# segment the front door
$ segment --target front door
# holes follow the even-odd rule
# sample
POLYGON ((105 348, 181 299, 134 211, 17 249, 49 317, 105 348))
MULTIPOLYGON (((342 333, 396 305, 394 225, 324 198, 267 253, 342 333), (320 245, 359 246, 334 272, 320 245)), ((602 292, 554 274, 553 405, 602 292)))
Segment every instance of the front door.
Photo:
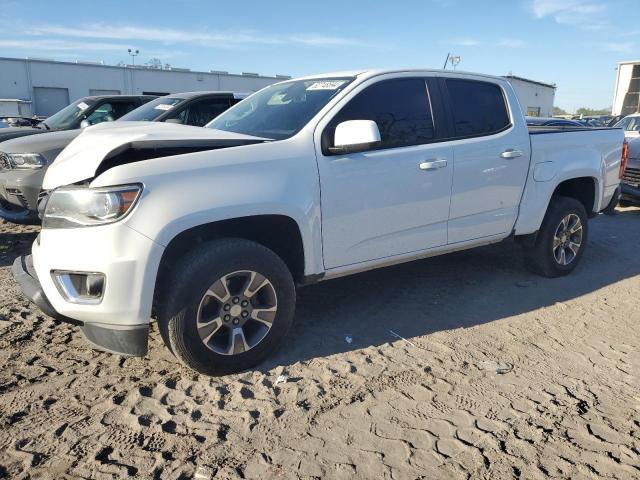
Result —
POLYGON ((447 243, 447 225, 452 177, 452 147, 438 143, 438 131, 434 123, 433 102, 429 95, 428 82, 423 78, 408 77, 388 80, 371 81, 355 92, 322 130, 322 147, 318 146, 318 158, 321 192, 323 249, 325 267, 329 269, 433 248, 447 243), (325 147, 333 142, 333 133, 337 124, 349 120, 374 120, 381 132, 381 145, 369 151, 351 154, 331 155, 325 147))

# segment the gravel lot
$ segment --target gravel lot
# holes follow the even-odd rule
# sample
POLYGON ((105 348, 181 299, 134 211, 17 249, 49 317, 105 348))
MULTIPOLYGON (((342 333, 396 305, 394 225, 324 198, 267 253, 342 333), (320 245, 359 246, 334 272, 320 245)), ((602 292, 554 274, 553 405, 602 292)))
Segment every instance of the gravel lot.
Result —
POLYGON ((580 267, 569 277, 552 280, 532 276, 524 269, 517 245, 507 243, 376 271, 309 287, 299 293, 298 315, 287 347, 258 370, 221 378, 206 378, 182 368, 166 349, 154 329, 148 358, 123 358, 89 349, 78 329, 47 318, 21 296, 9 272, 14 257, 28 251, 38 229, 0 223, 0 451, 0 478, 199 478, 427 478, 640 478, 640 209, 629 208, 591 222, 591 242, 580 267))

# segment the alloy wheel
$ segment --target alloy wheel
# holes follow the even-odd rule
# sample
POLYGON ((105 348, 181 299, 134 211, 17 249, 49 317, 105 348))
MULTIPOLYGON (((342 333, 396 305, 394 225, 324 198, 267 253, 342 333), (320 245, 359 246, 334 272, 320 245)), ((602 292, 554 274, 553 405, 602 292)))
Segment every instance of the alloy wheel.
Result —
POLYGON ((572 213, 563 217, 554 234, 552 249, 555 261, 562 266, 567 266, 576 258, 582 245, 583 237, 583 226, 579 216, 572 213))
POLYGON ((221 355, 235 355, 249 351, 261 342, 270 331, 277 313, 277 297, 275 289, 270 280, 258 272, 246 270, 226 274, 211 285, 200 301, 197 313, 197 328, 200 338, 206 347, 221 355))

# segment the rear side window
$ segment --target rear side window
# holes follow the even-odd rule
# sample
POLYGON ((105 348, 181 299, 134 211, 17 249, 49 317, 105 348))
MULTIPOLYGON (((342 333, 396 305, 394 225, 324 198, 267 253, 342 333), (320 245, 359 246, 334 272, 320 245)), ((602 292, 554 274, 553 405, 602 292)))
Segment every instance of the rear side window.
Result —
POLYGON ((331 139, 332 145, 335 128, 339 123, 350 120, 371 120, 376 122, 381 134, 381 149, 392 148, 423 144, 433 141, 435 137, 434 124, 425 79, 414 78, 381 81, 367 88, 354 97, 333 119, 325 132, 331 139))
POLYGON ((454 123, 455 137, 466 137, 488 135, 499 132, 510 125, 510 121, 504 96, 502 90, 498 85, 486 82, 469 80, 447 79, 446 84, 449 95, 454 123))

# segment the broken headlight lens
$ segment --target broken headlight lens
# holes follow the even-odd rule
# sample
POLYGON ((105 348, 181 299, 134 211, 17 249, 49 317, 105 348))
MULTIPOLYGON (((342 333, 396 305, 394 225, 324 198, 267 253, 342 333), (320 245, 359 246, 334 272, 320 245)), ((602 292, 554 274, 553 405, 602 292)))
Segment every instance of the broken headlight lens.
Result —
POLYGON ((47 202, 43 218, 43 228, 73 228, 108 224, 118 221, 127 215, 133 208, 142 190, 141 185, 128 185, 124 186, 100 188, 70 187, 59 188, 50 193, 50 197, 47 202))

